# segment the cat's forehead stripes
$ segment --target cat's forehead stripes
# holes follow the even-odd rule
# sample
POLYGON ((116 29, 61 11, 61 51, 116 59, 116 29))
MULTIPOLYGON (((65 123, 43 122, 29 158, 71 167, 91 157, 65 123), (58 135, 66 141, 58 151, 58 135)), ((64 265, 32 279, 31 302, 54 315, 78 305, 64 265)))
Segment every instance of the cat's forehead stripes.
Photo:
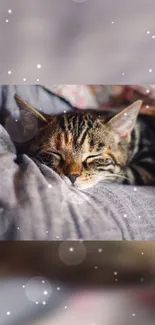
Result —
POLYGON ((78 161, 79 158, 82 161, 88 157, 89 153, 94 154, 105 154, 105 152, 110 156, 111 152, 113 152, 115 156, 115 161, 120 164, 121 160, 121 154, 117 153, 117 146, 114 140, 113 135, 106 127, 106 123, 99 123, 99 120, 97 116, 91 116, 91 114, 80 112, 79 114, 71 113, 63 114, 58 117, 56 121, 57 127, 54 128, 56 132, 54 132, 52 137, 51 146, 56 149, 69 158, 68 153, 71 157, 73 153, 78 161))
MULTIPOLYGON (((72 142, 72 146, 83 146, 83 145, 86 141, 88 146, 88 142, 89 144, 90 149, 94 149, 95 143, 93 139, 91 139, 89 130, 95 129, 95 123, 96 117, 92 116, 89 114, 84 114, 84 112, 80 112, 79 114, 72 113, 64 114, 59 117, 57 121, 62 131, 62 137, 61 136, 62 141, 62 145, 67 145, 71 146, 71 140, 72 142), (88 136, 90 141, 87 140, 88 136), (64 137, 66 138, 64 140, 63 137, 64 137)), ((60 139, 60 135, 59 134, 59 138, 58 143, 60 139)))
POLYGON ((73 140, 72 135, 68 132, 64 131, 66 132, 59 132, 54 140, 55 140, 56 149, 59 150, 60 150, 64 148, 67 150, 71 150, 73 147, 73 140))
POLYGON ((71 113, 62 114, 62 115, 58 117, 57 121, 62 129, 62 130, 66 130, 71 131, 73 128, 76 133, 78 136, 84 126, 87 126, 88 128, 89 129, 93 127, 94 122, 96 118, 95 117, 90 115, 91 114, 85 114, 84 112, 76 113, 76 115, 74 111, 74 113, 69 112, 71 113))

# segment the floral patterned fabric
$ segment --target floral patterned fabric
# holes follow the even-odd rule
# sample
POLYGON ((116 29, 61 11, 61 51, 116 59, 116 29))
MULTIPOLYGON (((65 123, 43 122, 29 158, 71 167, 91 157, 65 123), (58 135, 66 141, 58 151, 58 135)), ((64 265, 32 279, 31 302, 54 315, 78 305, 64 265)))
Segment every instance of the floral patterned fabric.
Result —
POLYGON ((115 110, 119 110, 122 108, 131 104, 135 101, 140 99, 144 102, 141 109, 141 113, 150 114, 155 114, 155 87, 151 85, 150 86, 128 85, 122 85, 104 86, 100 85, 102 86, 90 86, 98 103, 99 108, 102 109, 107 109, 111 108, 115 110))
POLYGON ((96 97, 95 98, 94 94, 89 86, 85 85, 59 85, 52 87, 52 91, 56 93, 58 95, 65 98, 66 99, 74 106, 75 106, 80 109, 89 108, 87 107, 93 108, 97 108, 98 105, 96 97))

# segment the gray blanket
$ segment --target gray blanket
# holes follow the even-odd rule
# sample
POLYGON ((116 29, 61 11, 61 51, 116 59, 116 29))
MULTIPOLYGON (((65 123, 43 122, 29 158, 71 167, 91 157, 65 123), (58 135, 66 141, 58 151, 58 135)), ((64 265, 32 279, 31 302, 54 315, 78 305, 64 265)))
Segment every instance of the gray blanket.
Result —
POLYGON ((47 167, 31 160, 28 156, 24 155, 16 162, 15 149, 5 129, 0 125, 0 231, 1 239, 28 240, 58 240, 77 239, 81 238, 86 239, 114 240, 131 239, 155 239, 155 189, 151 188, 136 188, 124 186, 110 185, 106 185, 102 182, 93 188, 85 191, 74 190, 68 187, 60 177, 53 171, 47 167))
POLYGON ((84 191, 76 190, 66 185, 62 179, 56 173, 46 166, 32 160, 27 155, 16 156, 16 150, 7 132, 1 124, 0 129, 0 239, 5 240, 65 240, 69 239, 102 240, 155 240, 155 188, 125 186, 117 185, 107 185, 102 182, 92 188, 84 191))

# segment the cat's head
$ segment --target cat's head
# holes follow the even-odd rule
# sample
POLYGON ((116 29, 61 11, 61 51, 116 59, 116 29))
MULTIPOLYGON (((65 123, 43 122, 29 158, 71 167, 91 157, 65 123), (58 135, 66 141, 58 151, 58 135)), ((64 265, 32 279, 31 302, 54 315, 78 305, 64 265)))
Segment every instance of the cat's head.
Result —
POLYGON ((37 132, 31 140, 29 144, 28 153, 46 164, 54 170, 68 183, 80 188, 86 188, 95 184, 99 181, 122 181, 124 169, 129 159, 129 146, 130 140, 142 102, 140 99, 110 119, 105 118, 101 113, 94 111, 86 111, 84 110, 65 113, 58 115, 48 115, 40 112, 17 96, 15 96, 16 101, 21 112, 21 117, 25 133, 31 132, 34 127, 34 123, 38 125, 37 132))

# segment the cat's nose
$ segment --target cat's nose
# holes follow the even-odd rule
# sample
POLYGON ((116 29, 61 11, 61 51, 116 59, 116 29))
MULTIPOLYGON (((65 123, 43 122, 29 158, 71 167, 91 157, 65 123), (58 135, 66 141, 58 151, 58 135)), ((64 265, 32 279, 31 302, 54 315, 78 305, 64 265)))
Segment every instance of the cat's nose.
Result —
POLYGON ((77 174, 68 174, 66 175, 70 180, 72 184, 74 184, 77 177, 81 175, 77 174))

